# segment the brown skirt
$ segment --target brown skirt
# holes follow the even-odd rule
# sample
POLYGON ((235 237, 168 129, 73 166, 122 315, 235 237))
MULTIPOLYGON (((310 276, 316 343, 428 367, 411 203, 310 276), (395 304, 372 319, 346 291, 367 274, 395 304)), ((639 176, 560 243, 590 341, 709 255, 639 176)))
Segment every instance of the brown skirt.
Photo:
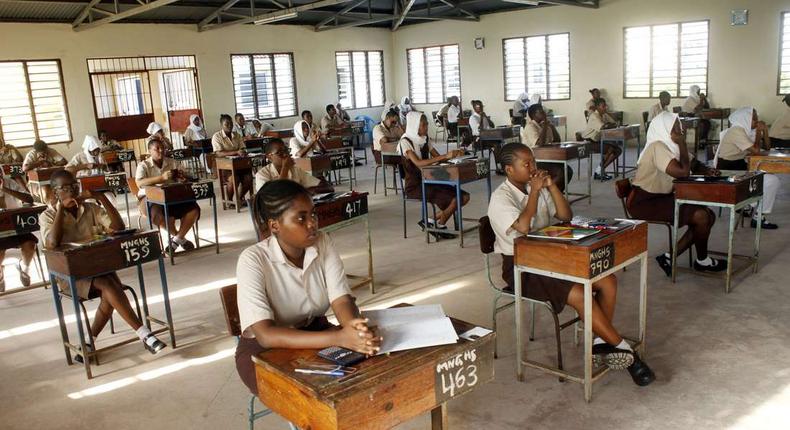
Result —
POLYGON ((20 248, 23 243, 29 242, 38 243, 38 239, 31 233, 24 233, 26 234, 17 235, 1 238, 0 239, 0 250, 15 249, 20 248))
MULTIPOLYGON (((435 205, 443 210, 450 206, 452 200, 456 198, 456 190, 453 186, 441 184, 425 184, 426 197, 426 201, 435 205)), ((407 188, 406 193, 407 197, 411 199, 422 199, 422 191, 421 186, 415 186, 417 187, 407 188)), ((461 190, 461 197, 470 195, 465 191, 461 190)))
MULTIPOLYGON (((188 214, 192 210, 196 208, 200 214, 200 208, 196 202, 186 202, 168 206, 168 215, 179 220, 188 214)), ((151 204, 150 214, 153 225, 162 227, 165 226, 164 219, 164 206, 157 204, 151 204)), ((138 203, 138 207, 140 214, 145 216, 147 213, 147 209, 146 198, 141 198, 138 203)))
MULTIPOLYGON (((101 297, 97 290, 93 289, 93 284, 96 279, 104 277, 108 277, 112 278, 120 284, 121 282, 116 273, 112 273, 110 274, 92 278, 80 279, 76 281, 75 285, 79 298, 86 300, 98 297, 101 297)), ((57 279, 57 284, 61 292, 70 295, 69 285, 67 280, 57 279)))
MULTIPOLYGON (((555 312, 560 313, 564 308, 567 302, 568 296, 572 288, 575 284, 569 281, 557 279, 541 275, 529 273, 522 273, 522 295, 531 299, 550 302, 555 312)), ((509 255, 502 255, 502 278, 512 290, 514 287, 514 257, 509 255)))
MULTIPOLYGON (((656 221, 674 223, 674 209, 675 199, 673 193, 667 194, 657 194, 648 192, 640 188, 635 186, 627 199, 626 204, 628 211, 633 218, 648 221, 656 221)), ((679 225, 684 226, 689 224, 695 211, 699 209, 705 209, 705 206, 686 204, 680 206, 679 217, 679 225)))

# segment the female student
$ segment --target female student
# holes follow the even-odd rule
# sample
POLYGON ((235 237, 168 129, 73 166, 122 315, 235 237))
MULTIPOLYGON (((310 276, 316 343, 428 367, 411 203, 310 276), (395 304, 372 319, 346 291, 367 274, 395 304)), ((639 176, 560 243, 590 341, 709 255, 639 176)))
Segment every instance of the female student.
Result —
POLYGON ((591 114, 595 107, 595 100, 602 98, 601 92, 598 88, 594 88, 589 90, 590 95, 591 93, 591 98, 586 102, 585 107, 585 114, 591 114))
POLYGON ((75 176, 86 175, 95 175, 101 173, 106 169, 106 165, 100 153, 101 149, 100 143, 96 137, 87 135, 84 140, 82 147, 82 151, 74 155, 65 168, 75 176))
POLYGON ((526 112, 530 105, 530 98, 528 93, 524 90, 517 98, 514 102, 512 109, 512 117, 514 120, 513 124, 521 124, 523 119, 525 119, 526 112))
MULTIPOLYGON (((720 141, 714 161, 714 165, 720 170, 748 170, 748 165, 745 159, 746 155, 757 154, 763 149, 767 150, 771 148, 767 127, 765 123, 759 120, 756 110, 752 107, 744 107, 733 112, 729 117, 730 127, 720 133, 720 141)), ((765 216, 771 213, 779 190, 780 184, 778 177, 772 174, 764 174, 762 210, 763 217, 760 221, 764 229, 777 229, 778 225, 767 221, 765 216)), ((752 211, 751 228, 757 228, 757 211, 752 211)))
MULTIPOLYGON (((584 139, 594 143, 592 150, 595 152, 601 152, 600 144, 601 130, 617 127, 617 122, 608 113, 608 107, 606 101, 602 98, 598 98, 593 103, 593 109, 590 113, 587 120, 587 126, 582 135, 584 139)), ((606 143, 603 148, 602 163, 597 166, 594 175, 594 179, 598 180, 602 179, 607 180, 611 179, 611 176, 605 173, 606 168, 610 165, 620 156, 622 152, 621 148, 616 145, 606 143)))
MULTIPOLYGON (((538 170, 531 149, 517 142, 504 145, 500 155, 507 177, 491 196, 488 212, 492 228, 496 234, 495 251, 503 255, 502 277, 511 292, 514 287, 513 255, 515 238, 550 225, 556 220, 569 222, 573 216, 570 206, 547 172, 538 170)), ((636 384, 642 386, 650 384, 655 378, 653 373, 612 325, 617 292, 617 279, 614 274, 593 283, 594 298, 591 317, 593 333, 597 334, 592 347, 596 365, 604 364, 615 370, 627 368, 636 384)), ((570 304, 580 316, 584 317, 584 291, 582 286, 571 282, 534 274, 522 273, 523 294, 533 299, 549 301, 556 312, 560 313, 566 304, 570 304)))
POLYGON ((151 122, 147 128, 147 132, 149 133, 149 137, 147 139, 147 143, 153 140, 159 140, 164 146, 166 151, 172 151, 174 147, 172 143, 169 138, 165 135, 163 127, 159 123, 155 122, 151 122))
POLYGON ((410 97, 403 97, 398 107, 399 114, 400 116, 401 124, 406 124, 406 121, 408 113, 415 110, 409 98, 410 97))
POLYGON ((381 152, 382 148, 382 143, 393 143, 398 142, 404 133, 403 129, 400 125, 398 121, 399 116, 397 111, 393 109, 388 112, 383 121, 375 126, 373 129, 373 146, 374 156, 381 152))
POLYGON ((666 91, 661 91, 659 94, 659 102, 653 105, 649 108, 647 120, 649 122, 659 114, 662 112, 669 112, 669 109, 668 109, 671 98, 670 94, 666 91))
POLYGON ((325 107, 326 115, 322 118, 321 123, 321 130, 322 134, 327 135, 332 131, 336 129, 343 128, 346 124, 341 118, 337 110, 334 105, 329 104, 325 107))
POLYGON ((0 131, 0 164, 9 164, 20 163, 24 160, 22 156, 18 149, 11 145, 6 144, 4 140, 3 136, 0 131))
MULTIPOLYGON (((27 233, 23 234, 0 238, 0 293, 5 292, 5 286, 3 269, 1 264, 4 260, 6 250, 20 248, 22 258, 17 262, 16 268, 19 273, 21 283, 25 288, 31 284, 31 279, 29 275, 29 269, 31 261, 35 254, 38 240, 32 233, 27 233)), ((32 204, 34 200, 32 195, 27 192, 23 185, 7 176, 0 176, 0 210, 20 208, 24 204, 32 204)))
POLYGON ((770 128, 769 135, 772 147, 777 148, 786 148, 790 147, 790 93, 782 98, 783 106, 781 115, 773 123, 770 128))
POLYGON ((471 133, 471 143, 476 146, 479 144, 479 140, 480 130, 494 128, 494 124, 488 115, 485 113, 483 103, 479 100, 472 100, 471 104, 473 109, 472 114, 469 119, 469 126, 471 133))
POLYGON ((271 124, 266 122, 260 119, 255 119, 251 121, 255 131, 254 137, 260 138, 265 137, 266 133, 275 127, 271 124))
MULTIPOLYGON (((226 114, 222 114, 220 118, 221 124, 221 129, 212 136, 212 147, 215 155, 220 157, 243 156, 246 154, 244 142, 242 136, 238 134, 230 116, 226 114)), ((252 192, 252 176, 251 172, 245 172, 241 174, 239 190, 234 189, 233 183, 229 179, 232 172, 228 171, 222 171, 221 183, 225 183, 225 193, 228 200, 233 200, 233 197, 238 190, 240 199, 244 199, 247 194, 252 192)), ((243 115, 240 121, 244 121, 243 115)))
MULTIPOLYGON (((686 115, 693 116, 697 115, 704 109, 710 108, 710 105, 705 94, 701 93, 699 85, 691 85, 689 88, 689 95, 684 102, 681 108, 681 112, 686 115)), ((711 125, 711 121, 706 119, 700 119, 699 124, 700 140, 707 140, 711 125)))
POLYGON ((292 157, 297 158, 312 156, 316 151, 322 151, 324 148, 321 142, 321 137, 318 129, 312 129, 307 121, 303 120, 297 122, 294 126, 294 137, 291 138, 289 142, 289 149, 292 157))
MULTIPOLYGON (((715 176, 719 173, 690 157, 682 127, 677 114, 662 112, 651 121, 646 138, 647 143, 637 162, 637 170, 633 182, 633 189, 626 202, 629 213, 635 218, 652 221, 674 222, 674 208, 673 179, 687 177, 692 172, 715 176)), ((713 259, 708 256, 708 240, 716 217, 712 210, 703 206, 686 204, 680 207, 678 225, 689 227, 677 244, 677 255, 680 255, 694 245, 698 254, 693 266, 697 271, 716 272, 726 270, 727 264, 726 260, 713 259)), ((667 275, 671 277, 671 258, 669 252, 656 257, 657 262, 667 275)))
POLYGON ((334 191, 332 186, 326 182, 317 178, 295 165, 290 153, 282 140, 277 138, 269 140, 264 149, 266 156, 270 163, 259 169, 255 176, 255 193, 266 183, 278 179, 289 179, 298 183, 313 193, 324 193, 334 191))
MULTIPOLYGON (((383 121, 386 116, 391 110, 395 110, 397 114, 398 110, 398 106, 393 102, 389 100, 385 103, 385 104, 381 114, 381 121, 383 121)), ((399 119, 400 121, 400 116, 399 119)))
MULTIPOLYGON (((59 152, 54 149, 49 147, 43 140, 36 140, 31 151, 26 154, 23 161, 22 168, 25 173, 38 168, 47 168, 61 166, 65 166, 68 162, 59 152)), ((29 183, 30 187, 31 193, 39 198, 42 203, 49 203, 52 195, 50 186, 45 186, 41 187, 33 183, 29 183)))
MULTIPOLYGON (((529 120, 521 130, 520 135, 521 143, 531 148, 538 146, 561 142, 561 138, 558 132, 552 123, 548 119, 542 105, 538 103, 530 105, 527 112, 529 120)), ((567 173, 569 183, 573 176, 573 171, 571 167, 567 165, 567 171, 563 172, 562 165, 555 163, 538 163, 537 168, 548 171, 551 176, 553 181, 561 191, 564 191, 565 179, 565 174, 567 173)))
POLYGON ((321 129, 315 122, 311 111, 306 110, 301 112, 301 116, 302 120, 306 122, 311 130, 316 131, 322 139, 324 136, 321 131, 321 129))
POLYGON ((108 132, 104 130, 100 130, 98 137, 100 142, 101 148, 101 152, 113 151, 118 150, 122 150, 123 146, 109 136, 108 132))
POLYGON ((236 351, 236 368, 243 382, 254 395, 258 393, 252 357, 269 348, 319 349, 332 346, 339 346, 369 355, 378 352, 381 340, 367 327, 367 320, 361 318, 348 284, 341 259, 328 235, 318 230, 318 222, 310 194, 304 187, 290 180, 274 180, 266 184, 256 193, 255 202, 258 222, 266 225, 271 233, 269 237, 243 251, 237 263, 238 305, 242 333, 236 351), (340 325, 336 327, 331 325, 324 316, 330 306, 340 325))
MULTIPOLYGON (((442 156, 433 148, 428 139, 428 121, 425 115, 420 112, 413 111, 408 113, 406 131, 399 141, 399 151, 402 156, 402 163, 404 170, 404 192, 409 199, 422 199, 422 178, 419 168, 440 163, 464 154, 461 150, 452 150, 442 156)), ((436 219, 419 220, 418 225, 423 229, 426 225, 432 228, 447 229, 446 224, 447 220, 451 218, 457 209, 456 189, 448 185, 426 184, 425 189, 427 202, 434 204, 440 209, 436 219)), ((461 190, 462 206, 466 205, 469 201, 470 195, 466 192, 461 190)))
POLYGON ((189 142, 200 140, 208 139, 209 137, 204 127, 202 119, 196 114, 191 114, 189 120, 189 125, 183 134, 183 140, 185 144, 189 142))
MULTIPOLYGON (((80 195, 78 182, 68 170, 54 172, 51 178, 55 198, 52 204, 40 215, 41 235, 45 248, 52 249, 65 243, 86 242, 94 239, 96 232, 108 233, 124 229, 124 224, 118 211, 102 193, 90 192, 85 195, 80 195), (87 202, 86 198, 94 199, 96 203, 87 202)), ((128 299, 123 291, 121 282, 117 275, 113 273, 92 278, 78 280, 75 287, 80 298, 87 299, 91 290, 97 290, 100 294, 101 300, 90 329, 94 338, 98 336, 108 321, 113 311, 117 312, 137 334, 144 346, 152 355, 167 347, 165 343, 156 338, 147 327, 143 325, 131 307, 128 299)), ((58 282, 61 290, 68 291, 68 284, 58 282)), ((75 358, 81 362, 82 356, 75 358)))
POLYGON ((252 123, 247 121, 242 113, 236 113, 234 116, 234 121, 232 124, 232 131, 237 134, 243 139, 254 137, 256 133, 256 131, 252 123))
POLYGON ((338 101, 335 106, 337 111, 337 113, 341 121, 346 122, 350 122, 351 120, 350 116, 346 110, 344 110, 340 102, 338 101))

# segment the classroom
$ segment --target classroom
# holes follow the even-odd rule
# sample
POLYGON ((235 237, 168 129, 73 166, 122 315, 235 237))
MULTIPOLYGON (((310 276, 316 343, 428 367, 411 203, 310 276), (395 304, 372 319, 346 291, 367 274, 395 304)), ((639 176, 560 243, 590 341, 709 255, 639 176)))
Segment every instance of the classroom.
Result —
POLYGON ((120 429, 759 429, 790 428, 790 326, 784 269, 790 258, 790 2, 779 0, 165 0, 0 0, 0 404, 0 429, 120 429))

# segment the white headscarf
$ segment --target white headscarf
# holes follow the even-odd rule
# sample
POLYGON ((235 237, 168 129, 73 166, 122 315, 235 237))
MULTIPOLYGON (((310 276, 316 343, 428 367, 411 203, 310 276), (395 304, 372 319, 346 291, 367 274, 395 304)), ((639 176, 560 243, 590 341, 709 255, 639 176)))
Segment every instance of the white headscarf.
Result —
MULTIPOLYGON (((720 132, 720 142, 722 142, 726 134, 731 130, 737 127, 742 128, 746 133, 750 140, 754 142, 756 138, 756 131, 751 128, 754 108, 750 106, 748 107, 742 107, 731 113, 728 119, 729 121, 730 127, 720 132)), ((715 167, 718 163, 719 152, 721 148, 721 144, 719 144, 715 153, 713 163, 715 167)))
POLYGON ((91 135, 86 135, 82 147, 83 151, 87 158, 90 163, 98 163, 98 157, 93 156, 90 152, 97 149, 101 147, 99 140, 95 137, 91 135))
POLYGON ((191 114, 189 120, 189 124, 188 129, 190 129, 199 137, 203 138, 207 138, 207 135, 205 131, 203 122, 201 118, 196 114, 191 114), (194 123, 194 119, 200 119, 200 126, 196 126, 194 123))
POLYGON ((525 91, 518 96, 517 100, 521 101, 521 102, 525 103, 530 101, 530 97, 528 93, 525 91))
POLYGON ((689 88, 689 98, 693 99, 696 103, 699 103, 700 99, 700 88, 699 86, 695 84, 696 85, 691 85, 689 88))
POLYGON ((671 151, 674 159, 679 160, 680 150, 678 145, 672 141, 671 134, 672 129, 675 123, 679 118, 677 114, 664 111, 654 117, 649 126, 646 136, 646 144, 641 153, 637 163, 639 163, 649 147, 651 145, 657 142, 661 142, 671 151))
POLYGON ((402 115, 404 115, 409 112, 411 111, 411 100, 409 100, 408 96, 404 96, 401 100, 399 107, 400 110, 402 115), (406 102, 408 99, 409 103, 407 104, 406 102))
POLYGON ((539 93, 535 93, 530 96, 530 106, 534 104, 540 104, 542 101, 542 95, 539 93))
POLYGON ((427 136, 419 136, 419 131, 420 123, 424 113, 416 111, 412 111, 407 114, 406 126, 406 130, 403 136, 408 138, 412 143, 419 157, 419 148, 427 141, 427 136))
POLYGON ((146 130, 151 136, 160 131, 164 129, 163 128, 159 123, 155 122, 151 122, 148 126, 146 130))
POLYGON ((305 137, 302 130, 302 124, 307 124, 310 130, 310 124, 303 120, 301 120, 296 122, 293 129, 294 131, 294 135, 301 145, 305 146, 310 144, 309 135, 305 137))
POLYGON ((381 117, 381 121, 385 121, 386 115, 390 110, 397 108, 396 107, 395 103, 391 101, 387 101, 384 106, 384 110, 382 112, 381 117))

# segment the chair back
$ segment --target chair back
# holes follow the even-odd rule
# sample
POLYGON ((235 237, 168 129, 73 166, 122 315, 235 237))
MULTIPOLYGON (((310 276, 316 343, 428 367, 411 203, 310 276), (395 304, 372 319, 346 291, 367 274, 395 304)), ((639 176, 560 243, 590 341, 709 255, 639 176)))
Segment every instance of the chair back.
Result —
POLYGON ((494 246, 496 239, 495 234, 491 226, 489 216, 484 216, 479 219, 479 231, 480 249, 483 254, 491 254, 494 250, 494 246))
POLYGON ((230 335, 238 337, 241 336, 240 318, 239 313, 237 299, 237 284, 222 287, 219 292, 223 308, 227 328, 230 335))
POLYGON ((678 114, 682 112, 682 107, 678 106, 674 106, 676 107, 673 107, 673 113, 678 114))
POLYGON ((372 152, 375 163, 377 166, 381 166, 382 164, 382 159, 381 152, 377 150, 376 150, 371 147, 371 152, 372 152))
POLYGON ((645 126, 645 130, 647 130, 649 126, 649 123, 648 118, 649 114, 647 111, 643 111, 642 114, 643 123, 645 126))
POLYGON ((575 134, 576 141, 580 142, 584 140, 580 131, 576 131, 575 134))
POLYGON ((630 195, 633 188, 629 178, 623 178, 615 182, 615 187, 616 193, 621 202, 623 209, 626 218, 632 218, 628 212, 627 207, 627 200, 630 195))

